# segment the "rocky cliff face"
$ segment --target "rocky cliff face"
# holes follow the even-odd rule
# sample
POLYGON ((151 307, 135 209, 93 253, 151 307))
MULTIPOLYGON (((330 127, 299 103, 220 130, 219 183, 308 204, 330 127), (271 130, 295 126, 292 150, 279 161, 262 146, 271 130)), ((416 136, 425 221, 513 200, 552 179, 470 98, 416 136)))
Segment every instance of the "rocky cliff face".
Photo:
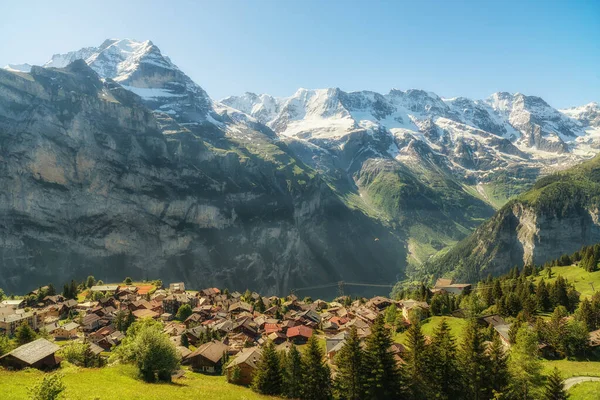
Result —
POLYGON ((253 288, 281 294, 293 287, 317 282, 352 279, 374 282, 391 282, 401 273, 405 253, 398 236, 380 222, 346 206, 321 178, 297 158, 266 129, 256 130, 249 124, 235 122, 235 113, 214 114, 219 120, 190 129, 165 113, 155 113, 147 108, 147 102, 110 79, 102 80, 85 62, 77 61, 62 69, 33 67, 29 73, 0 71, 0 280, 0 286, 9 292, 23 291, 51 281, 57 284, 69 279, 82 279, 90 273, 106 281, 120 281, 125 276, 184 280, 195 286, 217 285, 240 289, 253 288))
POLYGON ((457 277, 471 281, 481 279, 490 274, 496 275, 506 272, 515 265, 540 265, 547 261, 559 258, 562 254, 571 254, 583 246, 600 242, 600 158, 596 157, 592 160, 557 175, 552 175, 542 179, 532 189, 506 205, 472 234, 446 253, 437 257, 428 263, 427 270, 438 276, 453 272, 457 277))

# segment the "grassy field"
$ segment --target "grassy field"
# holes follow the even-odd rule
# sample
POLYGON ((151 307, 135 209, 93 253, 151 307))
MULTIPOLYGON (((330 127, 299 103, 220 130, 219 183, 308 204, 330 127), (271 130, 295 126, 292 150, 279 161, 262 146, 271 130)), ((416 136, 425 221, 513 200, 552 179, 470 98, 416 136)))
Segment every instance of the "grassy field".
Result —
POLYGON ((598 400, 600 392, 600 382, 584 382, 574 386, 569 390, 570 398, 572 400, 598 400))
POLYGON ((564 379, 575 376, 600 376, 600 362, 596 361, 578 361, 568 360, 543 360, 544 373, 548 374, 556 367, 560 372, 564 379))
MULTIPOLYGON (((148 384, 136 378, 136 368, 129 365, 119 365, 96 369, 83 369, 65 363, 59 371, 64 374, 64 382, 67 388, 63 398, 71 400, 108 400, 137 399, 158 400, 167 399, 171 400, 188 399, 239 400, 270 399, 274 398, 259 395, 247 388, 227 383, 225 377, 204 375, 187 371, 185 376, 171 384, 148 384)), ((28 388, 34 385, 43 373, 36 370, 27 370, 15 372, 0 370, 0 392, 2 400, 22 400, 28 398, 28 388)))
POLYGON ((576 290, 580 292, 582 296, 586 296, 591 297, 594 292, 592 288, 592 284, 595 290, 600 290, 600 271, 588 272, 578 266, 572 265, 574 266, 562 267, 552 267, 553 274, 553 278, 547 279, 545 272, 543 270, 540 277, 536 278, 536 281, 540 281, 542 276, 546 282, 554 282, 559 275, 563 276, 567 280, 575 285, 576 290))
MULTIPOLYGON (((435 316, 426 319, 422 321, 422 330, 424 334, 428 336, 432 336, 435 330, 439 325, 442 319, 445 318, 450 327, 452 333, 456 340, 456 343, 459 344, 467 324, 467 320, 459 318, 451 317, 445 317, 435 316)), ((397 333, 394 337, 394 341, 398 343, 404 343, 406 336, 406 332, 401 333, 397 333)))

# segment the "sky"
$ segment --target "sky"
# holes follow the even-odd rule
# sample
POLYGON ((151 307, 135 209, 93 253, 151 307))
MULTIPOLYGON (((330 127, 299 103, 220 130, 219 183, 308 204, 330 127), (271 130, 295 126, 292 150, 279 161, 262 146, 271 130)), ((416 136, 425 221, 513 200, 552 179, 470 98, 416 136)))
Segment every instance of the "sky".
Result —
POLYGON ((266 93, 276 96, 290 96, 299 88, 338 87, 345 91, 370 90, 386 94, 391 88, 404 89, 416 88, 432 91, 443 97, 485 98, 497 91, 517 92, 539 96, 557 108, 600 102, 600 0, 454 1, 400 0, 380 1, 294 0, 142 1, 44 1, 30 0, 26 2, 3 2, 1 7, 0 42, 0 66, 12 63, 42 64, 55 54, 98 45, 108 38, 150 39, 215 100, 245 92, 266 93))

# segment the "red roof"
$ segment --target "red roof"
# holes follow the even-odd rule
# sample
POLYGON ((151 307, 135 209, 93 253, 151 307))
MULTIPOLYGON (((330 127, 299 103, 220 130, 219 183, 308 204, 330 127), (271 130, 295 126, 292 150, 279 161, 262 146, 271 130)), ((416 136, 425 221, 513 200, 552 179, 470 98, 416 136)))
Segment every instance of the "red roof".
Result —
POLYGON ((137 286, 138 290, 137 294, 140 295, 144 295, 149 293, 154 287, 154 285, 139 285, 141 286, 137 286))
POLYGON ((281 326, 278 324, 266 323, 264 327, 265 333, 269 334, 273 332, 277 332, 281 331, 281 326))
POLYGON ((287 337, 290 338, 301 336, 306 338, 310 338, 311 337, 313 333, 313 329, 310 328, 306 326, 300 325, 301 326, 296 326, 288 329, 287 332, 287 337))

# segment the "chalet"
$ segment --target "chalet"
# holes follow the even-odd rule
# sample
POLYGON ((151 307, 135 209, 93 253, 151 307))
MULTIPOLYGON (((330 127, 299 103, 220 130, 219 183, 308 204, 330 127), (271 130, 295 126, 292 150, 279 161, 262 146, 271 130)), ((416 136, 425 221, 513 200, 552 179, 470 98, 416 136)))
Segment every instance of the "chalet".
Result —
POLYGON ((229 313, 233 315, 237 315, 243 312, 247 312, 252 313, 253 309, 253 306, 247 302, 239 301, 240 302, 233 303, 229 308, 229 313))
POLYGON ((491 315, 483 316, 477 319, 478 323, 484 326, 488 326, 491 325, 498 333, 502 342, 505 347, 510 347, 511 343, 510 342, 509 334, 508 334, 511 325, 505 322, 505 320, 500 316, 496 314, 491 315))
POLYGON ((14 309, 21 309, 25 307, 25 302, 23 299, 19 299, 13 300, 8 299, 1 302, 0 303, 0 307, 10 307, 14 309))
POLYGON ((258 369, 258 365, 262 357, 261 350, 257 348, 248 348, 243 350, 227 365, 226 369, 227 377, 230 382, 243 385, 247 385, 251 384, 256 370, 258 369), (235 382, 232 382, 232 372, 234 367, 238 367, 240 371, 239 379, 235 382))
POLYGON ((204 319, 204 318, 201 314, 197 313, 192 313, 184 322, 185 326, 189 328, 197 325, 201 323, 204 319))
POLYGON ((427 317, 429 310, 429 305, 425 302, 418 301, 414 300, 404 300, 402 303, 402 310, 403 316, 406 320, 410 320, 411 316, 417 316, 421 319, 427 317))
MULTIPOLYGON (((326 339, 326 351, 329 357, 329 352, 333 349, 339 344, 341 343, 345 343, 345 341, 349 335, 349 333, 347 332, 342 332, 334 336, 328 337, 326 339)), ((333 357, 331 355, 330 359, 333 357)))
POLYGON ((243 333, 250 337, 255 337, 258 333, 258 327, 251 318, 246 318, 241 321, 234 323, 233 328, 232 326, 231 332, 236 333, 243 333))
POLYGON ((469 293, 473 285, 469 284, 453 283, 453 279, 438 278, 436 282, 432 291, 434 293, 443 291, 448 293, 453 294, 459 295, 463 293, 469 293))
POLYGON ((194 370, 203 372, 214 373, 220 372, 224 356, 228 351, 228 346, 219 341, 213 340, 213 341, 203 344, 185 358, 184 361, 190 365, 194 370))
POLYGON ((311 322, 317 324, 321 323, 321 316, 315 311, 311 309, 308 309, 308 310, 300 312, 299 313, 295 315, 295 319, 302 322, 306 323, 310 323, 311 322))
POLYGON ((289 340, 297 344, 301 344, 306 343, 313 333, 313 329, 305 326, 299 325, 301 326, 297 326, 287 329, 287 336, 289 340))
POLYGON ((273 332, 269 334, 268 333, 267 338, 277 345, 282 343, 286 341, 287 340, 287 336, 281 332, 273 332))
POLYGON ((42 301, 46 306, 51 305, 53 305, 64 302, 65 300, 65 298, 61 295, 55 295, 53 296, 48 296, 44 297, 42 301))
POLYGON ((173 293, 184 293, 185 291, 185 286, 184 282, 178 282, 176 283, 171 283, 169 286, 169 290, 173 293))
POLYGON ((142 319, 147 318, 158 319, 160 316, 160 314, 151 310, 147 309, 139 309, 134 311, 133 310, 132 315, 137 319, 142 319))
POLYGON ((96 330, 100 328, 101 324, 101 317, 95 314, 88 314, 82 318, 81 324, 83 332, 91 332, 96 330))
POLYGON ((61 340, 66 340, 78 337, 77 336, 77 332, 79 328, 79 323, 71 322, 61 326, 58 326, 51 331, 47 331, 56 339, 61 340))
POLYGON ((55 368, 59 365, 61 360, 55 354, 61 347, 45 339, 41 338, 19 347, 0 358, 0 364, 8 368, 19 369, 26 368, 49 369, 55 368))
POLYGON ((377 311, 381 311, 385 309, 394 303, 393 301, 387 298, 381 296, 377 296, 369 300, 366 304, 367 307, 377 311))
POLYGON ((117 285, 97 285, 93 286, 89 289, 92 293, 97 292, 112 294, 114 294, 119 290, 119 286, 117 285))
POLYGON ((327 321, 322 324, 322 330, 326 333, 333 333, 338 331, 339 330, 339 326, 334 322, 330 321, 327 321))

